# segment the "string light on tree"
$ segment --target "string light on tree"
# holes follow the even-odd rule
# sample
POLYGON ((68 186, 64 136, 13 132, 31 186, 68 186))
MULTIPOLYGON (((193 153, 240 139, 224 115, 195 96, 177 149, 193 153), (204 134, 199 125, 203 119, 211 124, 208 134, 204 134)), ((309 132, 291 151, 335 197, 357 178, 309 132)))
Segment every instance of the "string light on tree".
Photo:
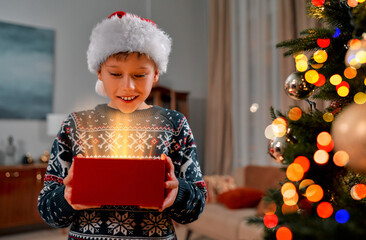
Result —
POLYGON ((345 60, 346 66, 351 67, 358 69, 366 64, 366 33, 364 33, 362 39, 354 39, 350 40, 348 44, 349 48, 345 56, 345 60))

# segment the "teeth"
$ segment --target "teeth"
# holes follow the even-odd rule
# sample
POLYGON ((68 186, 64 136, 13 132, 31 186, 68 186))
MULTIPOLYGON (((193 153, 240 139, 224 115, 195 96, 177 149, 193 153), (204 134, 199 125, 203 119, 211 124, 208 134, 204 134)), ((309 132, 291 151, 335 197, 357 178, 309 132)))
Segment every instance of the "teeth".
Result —
POLYGON ((120 98, 126 101, 129 101, 134 99, 137 97, 135 96, 133 97, 122 97, 120 98))

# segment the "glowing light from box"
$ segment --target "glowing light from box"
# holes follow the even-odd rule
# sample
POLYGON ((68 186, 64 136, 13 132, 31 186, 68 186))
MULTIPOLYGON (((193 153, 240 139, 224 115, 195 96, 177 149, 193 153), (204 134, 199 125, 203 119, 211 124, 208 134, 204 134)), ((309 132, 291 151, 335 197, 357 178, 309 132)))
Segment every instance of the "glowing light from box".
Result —
POLYGON ((361 183, 354 185, 351 189, 350 193, 352 198, 355 200, 361 200, 366 197, 366 185, 361 183))
POLYGON ((336 166, 343 167, 347 164, 349 160, 349 156, 347 152, 343 151, 338 151, 334 154, 333 159, 333 161, 336 166))
POLYGON ((324 85, 326 81, 326 79, 324 75, 319 73, 318 76, 319 74, 319 78, 317 82, 313 84, 316 86, 320 87, 324 85))
POLYGON ((276 232, 276 236, 277 240, 292 240, 293 235, 292 234, 291 230, 288 228, 283 226, 279 228, 278 228, 276 232))
POLYGON ((355 68, 351 67, 347 67, 344 71, 344 76, 349 79, 352 79, 356 77, 357 75, 357 70, 355 68))
POLYGON ((341 83, 342 82, 342 78, 339 74, 335 74, 330 77, 330 82, 331 84, 336 86, 337 85, 341 83))
POLYGON ((299 199, 299 197, 296 191, 297 190, 289 189, 291 190, 287 190, 283 195, 283 200, 285 204, 289 206, 293 206, 296 205, 299 199))
POLYGON ((298 107, 295 107, 291 108, 288 114, 289 119, 293 121, 296 121, 300 119, 302 115, 302 110, 298 107))
POLYGON ((293 183, 289 182, 287 182, 283 184, 281 188, 281 194, 284 195, 286 191, 291 190, 292 190, 296 191, 296 187, 293 183))
POLYGON ((286 204, 283 204, 281 210, 283 215, 289 214, 297 212, 299 208, 297 204, 290 206, 286 204))
POLYGON ((313 54, 313 56, 314 60, 318 63, 325 63, 323 62, 327 61, 328 55, 326 51, 324 50, 319 50, 317 51, 313 54))
POLYGON ((349 88, 346 87, 346 86, 342 86, 337 89, 337 93, 340 97, 344 97, 348 96, 349 92, 349 88))
POLYGON ((268 139, 272 140, 276 137, 274 132, 273 129, 272 124, 271 124, 267 126, 264 132, 265 137, 268 139))
POLYGON ((316 163, 321 165, 327 163, 329 159, 329 155, 327 151, 323 150, 317 150, 314 154, 313 158, 316 163))
POLYGON ((358 1, 356 0, 347 0, 347 4, 351 7, 356 7, 358 5, 358 1))
POLYGON ((329 218, 333 213, 333 209, 332 205, 328 202, 322 202, 317 206, 317 210, 318 216, 325 219, 325 218, 329 218))
POLYGON ((319 79, 319 75, 317 71, 312 69, 312 70, 307 71, 305 74, 305 80, 310 83, 312 84, 316 83, 319 79))
POLYGON ((303 168, 300 164, 296 163, 292 163, 287 167, 286 174, 287 178, 291 181, 299 181, 303 178, 304 174, 304 172, 303 168))
POLYGON ((323 190, 320 185, 315 184, 311 184, 313 185, 308 186, 305 193, 306 198, 311 202, 318 202, 323 198, 324 194, 323 190))
POLYGON ((330 144, 332 140, 332 138, 330 134, 328 132, 324 131, 320 133, 319 133, 317 137, 317 141, 319 145, 324 146, 326 146, 330 144))
POLYGON ((301 195, 306 196, 306 193, 305 188, 306 188, 311 185, 315 183, 314 182, 312 179, 305 179, 301 181, 299 186, 299 190, 303 192, 305 192, 301 195))
POLYGON ((342 224, 345 223, 349 220, 350 216, 347 210, 343 209, 339 210, 338 210, 335 215, 335 218, 337 222, 342 224))
POLYGON ((309 159, 304 156, 299 156, 295 158, 294 163, 297 163, 301 165, 303 169, 304 172, 307 172, 308 171, 310 166, 310 162, 309 159))
POLYGON ((324 113, 323 116, 324 121, 328 122, 332 122, 334 119, 334 115, 332 113, 328 112, 326 113, 324 113))
POLYGON ((264 223, 267 228, 273 228, 277 226, 278 222, 278 218, 275 214, 271 213, 266 213, 263 219, 263 221, 264 223))
POLYGON ((325 1, 326 0, 313 0, 311 1, 314 6, 319 7, 323 5, 325 1))
POLYGON ((250 108, 250 111, 253 113, 257 111, 259 107, 260 106, 256 103, 253 103, 250 108))
POLYGON ((275 136, 278 137, 282 137, 286 134, 287 128, 287 124, 286 120, 282 117, 280 117, 273 120, 272 124, 272 128, 275 136))
POLYGON ((317 38, 317 43, 319 47, 323 48, 327 48, 330 44, 330 40, 329 38, 323 39, 319 38, 318 40, 317 38))
POLYGON ((332 37, 335 38, 339 37, 341 33, 341 32, 339 28, 337 28, 336 27, 335 32, 332 37))
POLYGON ((308 65, 307 61, 303 60, 299 60, 301 61, 297 61, 296 64, 296 68, 299 72, 303 72, 307 70, 308 69, 308 65))
POLYGON ((319 68, 323 67, 324 64, 314 63, 310 65, 312 66, 311 67, 315 69, 321 69, 319 68))
POLYGON ((355 94, 354 98, 354 102, 357 104, 362 104, 366 103, 366 94, 362 92, 357 92, 359 93, 355 94))

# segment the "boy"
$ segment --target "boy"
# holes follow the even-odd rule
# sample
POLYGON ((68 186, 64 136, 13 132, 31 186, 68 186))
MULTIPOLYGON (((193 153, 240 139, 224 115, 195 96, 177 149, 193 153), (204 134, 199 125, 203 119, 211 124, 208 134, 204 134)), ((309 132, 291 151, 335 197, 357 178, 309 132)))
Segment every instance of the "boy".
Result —
POLYGON ((71 225, 68 239, 176 239, 172 220, 182 223, 188 223, 197 219, 203 210, 207 193, 200 168, 197 160, 196 147, 193 136, 186 119, 181 113, 156 106, 150 106, 144 102, 149 94, 154 83, 158 82, 159 74, 165 72, 171 47, 171 39, 150 20, 140 18, 134 15, 122 12, 116 12, 100 23, 93 30, 87 55, 89 70, 98 75, 96 90, 98 94, 109 97, 110 103, 99 105, 94 109, 70 114, 63 123, 53 144, 51 156, 45 177, 45 185, 39 196, 38 207, 41 216, 50 225, 56 227, 66 227, 71 225), (131 206, 89 206, 72 204, 70 200, 73 174, 72 158, 80 154, 87 157, 113 157, 163 159, 167 160, 167 169, 165 186, 166 192, 162 209, 158 210, 131 206))

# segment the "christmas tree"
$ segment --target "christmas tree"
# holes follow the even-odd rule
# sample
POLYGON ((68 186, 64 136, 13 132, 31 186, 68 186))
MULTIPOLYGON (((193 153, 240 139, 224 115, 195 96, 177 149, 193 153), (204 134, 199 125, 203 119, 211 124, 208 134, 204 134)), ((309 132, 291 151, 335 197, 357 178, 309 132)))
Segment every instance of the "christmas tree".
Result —
POLYGON ((264 217, 250 220, 265 225, 265 239, 276 239, 281 240, 296 239, 366 239, 366 187, 365 183, 366 161, 366 98, 366 0, 306 0, 308 15, 320 21, 324 27, 307 29, 301 32, 300 38, 281 42, 278 46, 286 49, 285 56, 293 56, 296 63, 296 72, 289 75, 285 82, 285 91, 292 99, 309 102, 309 110, 292 105, 286 113, 271 109, 273 121, 265 130, 265 134, 269 139, 269 154, 282 165, 286 177, 278 189, 271 189, 265 196, 266 205, 264 217), (325 109, 319 110, 314 102, 327 102, 325 109))

